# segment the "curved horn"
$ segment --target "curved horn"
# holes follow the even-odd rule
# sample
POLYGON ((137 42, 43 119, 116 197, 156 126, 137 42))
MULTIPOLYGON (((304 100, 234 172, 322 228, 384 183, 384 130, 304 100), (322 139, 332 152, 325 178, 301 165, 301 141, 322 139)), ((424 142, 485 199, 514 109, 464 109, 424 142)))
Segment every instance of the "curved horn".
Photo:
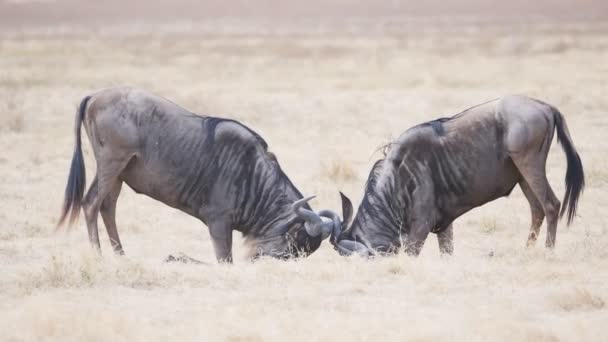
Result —
POLYGON ((330 241, 335 247, 338 236, 341 232, 342 228, 342 222, 338 214, 330 210, 321 210, 318 214, 319 216, 324 217, 331 219, 333 224, 333 228, 331 231, 330 241))
POLYGON ((344 256, 349 256, 355 253, 359 254, 361 256, 369 256, 373 254, 368 247, 361 243, 356 241, 346 240, 340 240, 335 246, 339 253, 344 256))
POLYGON ((324 222, 320 216, 314 212, 308 209, 302 208, 307 202, 316 197, 314 195, 299 200, 293 203, 292 208, 295 214, 305 220, 305 228, 308 235, 315 237, 321 235, 323 239, 327 238, 330 234, 332 230, 333 222, 324 222))
POLYGON ((292 208, 295 214, 304 219, 307 223, 314 224, 318 224, 322 222, 322 220, 317 214, 310 210, 301 207, 303 207, 309 201, 317 196, 313 195, 301 199, 293 203, 292 208))

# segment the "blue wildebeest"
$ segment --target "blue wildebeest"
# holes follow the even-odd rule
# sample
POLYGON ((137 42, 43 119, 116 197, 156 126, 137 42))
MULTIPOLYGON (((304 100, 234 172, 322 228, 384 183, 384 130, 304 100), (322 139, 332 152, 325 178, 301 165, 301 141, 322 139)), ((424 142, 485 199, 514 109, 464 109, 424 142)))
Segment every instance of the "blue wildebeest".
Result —
POLYGON ((384 158, 376 162, 369 175, 363 199, 352 225, 348 227, 353 211, 351 201, 342 194, 343 221, 329 240, 341 254, 361 253, 365 255, 377 252, 395 252, 403 245, 408 253, 418 255, 429 233, 437 233, 441 252, 451 254, 453 250, 452 222, 467 211, 503 196, 507 196, 518 183, 530 205, 532 221, 527 245, 533 245, 537 239, 543 219, 547 219, 546 248, 554 248, 557 221, 566 211, 569 225, 575 216, 579 196, 584 187, 584 174, 581 160, 573 143, 563 116, 554 106, 523 96, 509 96, 473 107, 450 118, 442 118, 413 127, 402 134, 394 143, 390 144, 384 158), (555 130, 567 158, 566 189, 560 213, 560 202, 552 190, 546 176, 545 167, 547 156, 555 130))
POLYGON ((124 182, 136 192, 146 195, 200 219, 208 226, 217 259, 228 262, 232 260, 232 230, 240 231, 255 249, 254 256, 267 255, 284 258, 296 255, 307 255, 315 251, 332 230, 334 223, 324 217, 336 215, 328 211, 314 213, 306 202, 313 197, 303 199, 301 194, 284 173, 262 137, 247 127, 233 120, 196 115, 165 99, 137 89, 124 87, 103 90, 83 98, 76 116, 75 131, 76 141, 59 226, 67 219, 71 225, 83 208, 90 242, 95 248, 100 249, 97 221, 98 213, 102 216, 114 251, 123 254, 123 248, 116 228, 115 213, 117 200, 124 182), (81 147, 81 127, 83 123, 97 163, 97 173, 84 199, 85 179, 85 167, 81 147))

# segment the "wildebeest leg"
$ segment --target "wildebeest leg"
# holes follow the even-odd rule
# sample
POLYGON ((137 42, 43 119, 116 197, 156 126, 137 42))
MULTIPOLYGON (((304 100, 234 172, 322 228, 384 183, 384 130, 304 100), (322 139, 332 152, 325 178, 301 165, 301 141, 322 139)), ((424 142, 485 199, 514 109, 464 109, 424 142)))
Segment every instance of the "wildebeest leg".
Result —
POLYGON ((453 243, 453 225, 451 224, 446 228, 437 234, 438 241, 440 253, 446 255, 452 255, 454 250, 453 243))
POLYGON ((98 224, 97 220, 101 205, 105 199, 112 190, 112 186, 119 181, 118 177, 128 162, 129 158, 122 159, 114 157, 109 160, 101 158, 98 159, 98 167, 97 174, 88 192, 85 197, 83 204, 83 210, 85 215, 89 239, 94 248, 100 251, 100 246, 98 230, 98 224))
POLYGON ((561 204, 559 200, 555 195, 546 178, 545 177, 546 195, 546 201, 544 206, 545 214, 547 218, 547 227, 548 231, 546 241, 546 248, 552 248, 555 246, 557 225, 559 214, 560 206, 561 204))
POLYGON ((209 226, 209 230, 213 245, 217 261, 221 263, 224 262, 228 263, 232 263, 232 226, 225 221, 218 221, 220 222, 210 223, 209 226))
POLYGON ((536 196, 524 178, 523 178, 518 182, 523 192, 529 203, 531 211, 531 224, 530 231, 527 242, 527 246, 529 247, 533 246, 536 242, 540 232, 540 228, 544 219, 545 215, 544 211, 541 204, 536 197, 536 196))
POLYGON ((542 207, 547 221, 547 233, 546 248, 553 248, 555 243, 557 223, 560 206, 560 202, 554 194, 546 177, 546 162, 554 131, 553 123, 554 119, 554 114, 544 113, 547 115, 533 115, 529 113, 522 115, 522 120, 515 120, 509 124, 506 139, 506 145, 510 156, 515 165, 542 207))
POLYGON ((412 226, 412 227, 408 235, 407 240, 405 246, 405 250, 408 255, 418 256, 421 251, 427 237, 430 232, 429 224, 416 224, 412 226))
POLYGON ((551 188, 545 174, 545 158, 542 158, 537 152, 537 156, 532 156, 532 158, 512 158, 519 170, 521 174, 538 200, 542 207, 547 220, 547 231, 546 248, 553 248, 555 244, 558 215, 560 207, 560 202, 551 188))
POLYGON ((83 203, 83 210, 85 217, 87 228, 89 240, 92 246, 98 250, 100 250, 100 245, 97 224, 97 211, 90 207, 98 196, 98 180, 96 175, 91 185, 85 196, 83 203))
POLYGON ((122 181, 118 180, 111 186, 111 189, 107 196, 101 205, 100 212, 106 228, 110 242, 115 253, 122 255, 124 255, 124 253, 120 239, 117 230, 115 214, 116 214, 116 206, 118 198, 119 197, 122 185, 122 181))

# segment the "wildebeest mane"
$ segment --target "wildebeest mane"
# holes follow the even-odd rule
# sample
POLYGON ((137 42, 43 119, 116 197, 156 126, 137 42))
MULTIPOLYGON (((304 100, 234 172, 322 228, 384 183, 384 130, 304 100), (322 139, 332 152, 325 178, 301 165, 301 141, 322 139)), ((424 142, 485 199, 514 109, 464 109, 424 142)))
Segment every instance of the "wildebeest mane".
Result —
POLYGON ((258 142, 263 146, 264 150, 268 150, 268 145, 266 141, 256 132, 251 129, 245 125, 235 120, 231 119, 209 116, 201 116, 207 138, 207 142, 212 145, 215 141, 215 133, 218 126, 222 123, 232 123, 237 125, 243 128, 253 135, 257 142, 258 142))
POLYGON ((425 122, 422 123, 412 127, 408 131, 427 127, 431 127, 436 134, 440 135, 444 135, 445 133, 444 126, 443 128, 443 123, 453 120, 463 115, 466 111, 464 111, 450 117, 444 117, 425 122))
POLYGON ((445 130, 443 124, 447 122, 451 121, 460 117, 467 113, 469 111, 473 109, 491 102, 498 100, 500 98, 496 98, 470 107, 458 113, 448 117, 443 117, 422 123, 413 127, 409 129, 411 130, 416 129, 424 127, 431 127, 436 134, 441 135, 445 135, 445 130))
MULTIPOLYGON (((412 132, 422 128, 431 127, 436 134, 441 136, 445 134, 444 123, 454 120, 464 115, 470 110, 499 99, 497 98, 470 107, 450 117, 443 117, 422 123, 412 127, 405 132, 412 132)), ((391 141, 379 147, 376 151, 381 150, 385 158, 376 161, 370 172, 365 188, 367 192, 372 189, 376 182, 380 168, 383 162, 394 145, 398 145, 399 143, 395 141, 391 141)))
MULTIPOLYGON (((395 191, 399 191, 395 186, 395 179, 399 179, 399 166, 403 160, 403 154, 408 150, 404 147, 409 143, 406 141, 392 141, 382 146, 384 157, 375 162, 369 174, 365 188, 365 195, 360 208, 365 212, 365 216, 379 221, 381 225, 396 233, 401 226, 406 214, 399 207, 408 203, 401 203, 397 206, 393 206, 395 191), (395 148, 399 149, 395 151, 398 155, 391 157, 396 162, 395 167, 391 172, 396 172, 391 176, 386 174, 387 181, 381 189, 376 186, 381 175, 382 166, 387 159, 388 154, 395 148)), ((406 131, 408 133, 416 134, 418 130, 430 128, 437 136, 441 136, 445 134, 444 124, 465 115, 467 111, 491 101, 488 101, 482 104, 468 108, 450 117, 444 117, 422 123, 411 128, 406 131)), ((407 201, 407 197, 403 197, 400 201, 407 201)), ((410 182, 408 187, 414 184, 410 182)), ((425 134, 426 138, 430 136, 425 134)))
POLYGON ((379 172, 383 164, 384 158, 376 161, 373 166, 368 177, 367 182, 366 180, 365 191, 366 193, 372 191, 377 181, 378 175, 379 177, 379 172))

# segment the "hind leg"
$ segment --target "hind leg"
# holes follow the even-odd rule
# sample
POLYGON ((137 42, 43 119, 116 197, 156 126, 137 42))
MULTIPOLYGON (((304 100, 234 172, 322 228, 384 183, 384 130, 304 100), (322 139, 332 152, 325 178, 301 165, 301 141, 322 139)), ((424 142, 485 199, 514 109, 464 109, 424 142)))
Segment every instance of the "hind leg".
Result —
POLYGON ((120 239, 117 230, 115 215, 116 213, 116 206, 118 198, 119 197, 122 185, 122 181, 118 180, 111 187, 110 191, 104 200, 101 205, 100 212, 106 228, 110 242, 115 253, 122 255, 124 255, 124 253, 120 239))
POLYGON ((560 205, 560 201, 558 200, 550 186, 545 173, 545 159, 540 159, 530 158, 526 159, 522 158, 512 158, 519 170, 522 176, 527 183, 531 191, 535 196, 542 208, 547 219, 547 231, 546 248, 553 248, 555 244, 558 216, 560 205))
POLYGON ((102 204, 106 198, 111 192, 115 183, 120 181, 118 177, 130 159, 125 158, 123 159, 113 158, 107 161, 100 158, 98 161, 98 170, 94 180, 83 202, 83 210, 85 215, 90 244, 100 252, 100 246, 98 228, 98 216, 102 204))
POLYGON ((531 211, 531 224, 530 231, 527 242, 527 246, 530 247, 534 246, 536 242, 540 232, 540 228, 544 219, 545 215, 543 208, 541 204, 536 197, 536 196, 528 184, 526 180, 522 177, 519 184, 523 192, 529 203, 531 211))
MULTIPOLYGON (((552 120, 545 115, 539 115, 530 111, 523 119, 512 123, 507 136, 506 143, 511 158, 519 171, 527 186, 521 186, 530 204, 533 212, 538 210, 530 199, 531 192, 544 212, 547 224, 547 233, 546 248, 554 248, 560 203, 550 186, 546 176, 545 168, 547 157, 553 136, 552 120), (523 189, 527 187, 530 191, 523 189)), ((535 223, 534 212, 531 233, 535 235, 529 242, 538 236, 538 228, 533 227, 542 225, 542 221, 538 222, 540 215, 536 213, 537 219, 535 223)))
POLYGON ((91 206, 96 200, 98 196, 98 179, 96 175, 88 191, 84 198, 83 205, 83 210, 85 217, 89 240, 92 246, 98 250, 100 250, 100 246, 98 230, 97 225, 97 212, 91 206))
POLYGON ((546 241, 546 248, 554 248, 556 239, 557 224, 559 216, 559 212, 561 203, 554 193, 548 182, 545 177, 546 189, 546 203, 544 207, 545 213, 547 217, 547 229, 548 229, 546 241))

